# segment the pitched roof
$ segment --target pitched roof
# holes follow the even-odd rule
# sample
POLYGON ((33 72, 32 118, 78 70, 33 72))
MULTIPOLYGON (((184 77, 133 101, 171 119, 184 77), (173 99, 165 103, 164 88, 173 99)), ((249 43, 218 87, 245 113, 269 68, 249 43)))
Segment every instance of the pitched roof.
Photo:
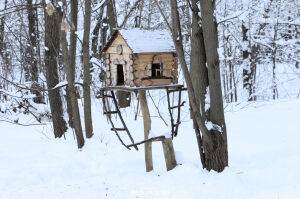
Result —
POLYGON ((171 35, 172 34, 165 30, 144 30, 136 28, 134 29, 130 29, 126 30, 124 29, 118 30, 114 33, 112 37, 105 47, 104 50, 105 51, 113 41, 117 34, 119 32, 124 39, 127 43, 130 48, 132 49, 133 53, 142 53, 163 52, 176 52, 173 41, 171 35))

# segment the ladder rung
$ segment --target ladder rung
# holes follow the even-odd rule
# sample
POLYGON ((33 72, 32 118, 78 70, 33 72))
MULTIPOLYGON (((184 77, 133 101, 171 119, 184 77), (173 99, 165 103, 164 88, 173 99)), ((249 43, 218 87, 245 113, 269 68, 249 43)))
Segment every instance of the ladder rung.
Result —
POLYGON ((173 124, 173 127, 175 127, 181 124, 181 122, 177 122, 179 123, 173 124))
POLYGON ((177 108, 182 106, 184 105, 181 105, 177 106, 173 106, 168 108, 168 109, 172 109, 177 108))
POLYGON ((126 131, 126 129, 124 128, 111 128, 111 131, 116 131, 114 130, 119 131, 126 131))
POLYGON ((119 112, 117 111, 107 111, 109 112, 104 112, 104 114, 117 114, 119 112))
POLYGON ((168 90, 168 93, 176 92, 180 90, 168 90))
POLYGON ((184 91, 188 89, 186 88, 177 88, 179 89, 169 90, 168 89, 168 93, 176 92, 180 91, 184 91))
POLYGON ((183 106, 184 106, 185 102, 185 100, 182 104, 175 106, 170 107, 167 109, 172 109, 177 108, 183 106))
POLYGON ((113 98, 113 96, 109 95, 105 95, 102 97, 106 97, 113 98))

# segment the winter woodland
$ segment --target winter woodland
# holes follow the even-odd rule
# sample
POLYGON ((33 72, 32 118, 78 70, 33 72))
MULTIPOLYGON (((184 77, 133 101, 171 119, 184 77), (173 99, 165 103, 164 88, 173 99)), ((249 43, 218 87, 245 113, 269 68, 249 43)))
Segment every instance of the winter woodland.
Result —
POLYGON ((300 132, 300 2, 296 0, 1 0, 0 5, 0 127, 0 198, 115 198, 119 199, 138 198, 299 198, 300 132), (122 76, 117 75, 121 69, 122 76))

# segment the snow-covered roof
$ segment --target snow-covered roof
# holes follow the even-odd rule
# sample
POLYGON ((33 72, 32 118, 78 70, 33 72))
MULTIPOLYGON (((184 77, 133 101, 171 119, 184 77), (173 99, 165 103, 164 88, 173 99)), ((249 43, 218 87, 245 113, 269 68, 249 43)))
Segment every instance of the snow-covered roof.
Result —
POLYGON ((176 52, 173 41, 171 35, 171 33, 165 30, 144 30, 136 28, 134 29, 130 29, 126 30, 124 29, 118 30, 118 31, 127 43, 130 48, 132 49, 133 53, 142 53, 163 52, 176 52))

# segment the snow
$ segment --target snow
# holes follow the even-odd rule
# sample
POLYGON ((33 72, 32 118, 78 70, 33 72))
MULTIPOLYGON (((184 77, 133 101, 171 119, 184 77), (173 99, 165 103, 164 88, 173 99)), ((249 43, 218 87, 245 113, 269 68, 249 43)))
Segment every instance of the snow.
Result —
POLYGON ((136 28, 135 29, 131 29, 125 30, 126 29, 119 30, 120 33, 134 53, 141 53, 160 52, 176 52, 173 41, 171 35, 168 31, 164 30, 144 30, 136 28))
MULTIPOLYGON (((196 141, 188 111, 183 110, 183 121, 180 127, 178 136, 174 140, 174 147, 176 151, 176 158, 180 165, 170 172, 166 172, 161 144, 156 141, 153 146, 154 172, 145 173, 143 146, 139 151, 129 151, 120 144, 114 134, 109 131, 110 127, 100 111, 102 106, 96 101, 94 102, 93 113, 95 135, 92 140, 87 140, 85 147, 81 150, 76 149, 76 142, 71 131, 67 133, 66 140, 53 138, 51 125, 23 127, 5 123, 1 123, 2 129, 0 135, 0 199, 29 198, 33 199, 38 198, 50 199, 55 198, 90 198, 129 199, 136 198, 151 199, 212 198, 234 198, 253 199, 284 198, 288 199, 299 198, 300 190, 300 173, 298 169, 300 162, 299 127, 300 111, 300 99, 290 101, 278 101, 259 103, 251 103, 229 104, 225 110, 228 136, 229 158, 229 165, 223 173, 209 172, 202 169, 198 154, 196 141)), ((143 138, 142 117, 138 116, 138 121, 131 120, 134 111, 127 110, 122 113, 129 120, 128 124, 136 141, 143 138)), ((152 117, 152 131, 167 128, 158 118, 152 117)), ((156 109, 150 109, 152 116, 156 109)), ((167 114, 167 110, 161 114, 167 114)))

